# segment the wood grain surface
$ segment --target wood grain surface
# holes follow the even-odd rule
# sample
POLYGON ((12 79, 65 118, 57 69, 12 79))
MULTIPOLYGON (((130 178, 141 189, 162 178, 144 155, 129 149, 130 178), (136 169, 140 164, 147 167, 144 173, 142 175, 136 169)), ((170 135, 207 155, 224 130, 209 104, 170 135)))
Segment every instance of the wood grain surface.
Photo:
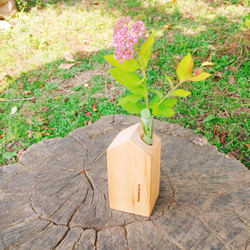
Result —
POLYGON ((161 138, 162 148, 160 194, 150 218, 112 210, 109 207, 106 155, 106 149, 121 130, 140 121, 134 116, 111 115, 103 117, 98 121, 88 126, 75 130, 68 137, 45 140, 33 145, 23 154, 18 163, 5 166, 0 168, 0 249, 134 249, 245 249, 250 250, 250 172, 237 160, 228 158, 206 142, 205 138, 179 126, 165 122, 155 121, 155 133, 161 138))

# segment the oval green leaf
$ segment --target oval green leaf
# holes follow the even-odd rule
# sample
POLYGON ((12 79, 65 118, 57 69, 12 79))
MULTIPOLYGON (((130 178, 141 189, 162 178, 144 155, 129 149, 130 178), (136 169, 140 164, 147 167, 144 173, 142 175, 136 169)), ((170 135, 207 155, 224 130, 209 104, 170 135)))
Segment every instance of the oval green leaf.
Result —
POLYGON ((111 68, 113 69, 109 69, 109 71, 113 78, 121 84, 126 87, 131 88, 138 87, 139 83, 140 83, 141 79, 136 73, 130 72, 126 72, 116 68, 111 68))
POLYGON ((153 33, 143 44, 140 49, 139 55, 139 59, 141 63, 142 68, 145 69, 146 69, 152 53, 152 49, 154 41, 154 39, 155 35, 153 33))
POLYGON ((173 98, 167 98, 163 100, 159 105, 159 106, 164 107, 168 107, 173 108, 176 104, 178 100, 173 98))
POLYGON ((156 106, 158 105, 154 106, 153 111, 153 115, 163 116, 166 117, 170 117, 174 115, 175 113, 176 112, 172 109, 168 107, 166 107, 156 106))
POLYGON ((180 82, 184 81, 190 76, 191 76, 193 68, 193 63, 192 58, 190 53, 184 57, 181 61, 177 67, 177 75, 180 82))
POLYGON ((129 95, 125 97, 118 99, 118 104, 121 105, 125 104, 126 103, 135 103, 139 100, 143 98, 139 95, 132 94, 130 95, 129 95))
POLYGON ((178 97, 185 97, 191 94, 191 92, 183 90, 184 89, 177 89, 179 90, 175 90, 172 94, 178 97))
POLYGON ((167 79, 170 85, 171 89, 175 88, 174 87, 172 79, 167 75, 164 76, 167 78, 167 79))
POLYGON ((105 59, 113 66, 117 68, 126 72, 133 72, 139 69, 139 66, 136 60, 135 59, 125 60, 124 59, 123 63, 119 64, 117 59, 115 59, 113 54, 111 55, 104 56, 105 59))
POLYGON ((124 102, 126 103, 120 104, 127 112, 128 112, 132 114, 139 114, 141 110, 145 108, 146 106, 140 103, 141 102, 132 103, 134 102, 130 103, 124 102))
POLYGON ((163 98, 163 93, 160 91, 155 89, 149 88, 149 92, 150 91, 154 93, 161 98, 163 98))
POLYGON ((5 154, 4 152, 2 156, 3 158, 4 159, 8 159, 9 160, 16 156, 17 155, 16 152, 5 152, 5 154))
POLYGON ((201 74, 189 77, 189 79, 187 80, 194 81, 201 81, 206 79, 211 76, 211 74, 204 72, 201 73, 201 74))

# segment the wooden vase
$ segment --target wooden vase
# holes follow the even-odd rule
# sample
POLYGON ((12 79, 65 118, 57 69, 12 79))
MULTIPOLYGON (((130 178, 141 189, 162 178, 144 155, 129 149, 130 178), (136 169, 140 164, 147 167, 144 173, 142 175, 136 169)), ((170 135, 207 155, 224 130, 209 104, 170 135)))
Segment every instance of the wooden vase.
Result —
POLYGON ((144 143, 141 138, 142 133, 141 124, 138 123, 120 132, 107 149, 108 182, 109 188, 109 198, 110 208, 135 214, 149 217, 151 214, 159 193, 160 179, 160 169, 161 147, 161 139, 155 134, 153 134, 153 140, 152 147, 144 143))

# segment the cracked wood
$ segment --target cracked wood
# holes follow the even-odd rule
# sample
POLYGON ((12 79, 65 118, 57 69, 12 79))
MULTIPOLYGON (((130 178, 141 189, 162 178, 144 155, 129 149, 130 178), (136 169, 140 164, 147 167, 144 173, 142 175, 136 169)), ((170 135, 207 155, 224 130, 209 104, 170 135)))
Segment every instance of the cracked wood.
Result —
POLYGON ((138 117, 117 115, 102 117, 98 122, 74 131, 67 137, 44 140, 32 146, 25 152, 17 163, 0 168, 0 249, 35 249, 66 249, 248 249, 250 240, 250 172, 240 163, 234 159, 230 159, 221 154, 212 146, 208 144, 205 138, 175 124, 170 124, 166 122, 155 121, 155 131, 162 141, 161 175, 160 192, 157 202, 150 218, 115 211, 109 209, 106 158, 106 150, 119 131, 138 122, 138 117))

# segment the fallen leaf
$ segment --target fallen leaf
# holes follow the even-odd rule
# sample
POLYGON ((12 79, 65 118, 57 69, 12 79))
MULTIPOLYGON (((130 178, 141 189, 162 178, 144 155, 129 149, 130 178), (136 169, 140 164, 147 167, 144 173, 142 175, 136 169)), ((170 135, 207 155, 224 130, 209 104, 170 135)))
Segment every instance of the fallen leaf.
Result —
POLYGON ((216 47, 212 45, 209 45, 208 48, 210 48, 212 50, 216 50, 216 47))
POLYGON ((88 125, 92 124, 93 122, 92 118, 91 118, 88 123, 88 125))
POLYGON ((58 100, 56 99, 60 98, 60 96, 56 96, 55 95, 54 100, 58 100))
POLYGON ((51 128, 52 131, 55 131, 55 128, 51 128))
POLYGON ((49 73, 50 76, 53 72, 57 72, 55 68, 52 68, 50 72, 49 73))
POLYGON ((173 3, 176 3, 177 1, 178 0, 173 0, 173 3))
POLYGON ((160 52, 155 52, 154 54, 153 52, 152 59, 156 59, 159 53, 160 52))
POLYGON ((235 158, 235 155, 231 152, 230 151, 227 155, 229 156, 227 157, 234 158, 235 158))
POLYGON ((28 138, 32 137, 32 133, 36 132, 34 131, 26 131, 26 135, 27 133, 28 138))
POLYGON ((82 124, 87 125, 87 121, 86 120, 82 122, 84 123, 82 124))
POLYGON ((92 107, 93 112, 96 112, 97 110, 95 103, 92 107))
POLYGON ((216 93, 218 93, 218 91, 217 91, 219 87, 217 85, 214 89, 213 87, 213 92, 216 93))
POLYGON ((2 78, 6 77, 9 78, 14 77, 12 75, 6 72, 3 72, 1 76, 2 76, 2 78))
POLYGON ((28 118, 26 118, 27 123, 32 126, 33 124, 33 122, 28 118))
POLYGON ((58 66, 58 69, 69 69, 76 65, 82 63, 80 62, 74 62, 76 63, 68 64, 62 64, 58 66))
POLYGON ((0 101, 6 101, 6 99, 4 98, 0 98, 0 101))
POLYGON ((165 30, 168 29, 172 28, 171 27, 171 25, 169 24, 164 26, 165 30))
POLYGON ((216 70, 215 74, 216 72, 215 76, 222 77, 222 73, 221 72, 217 72, 216 70))
POLYGON ((2 138, 7 134, 5 133, 4 133, 0 135, 0 138, 2 138))
POLYGON ((102 116, 99 112, 99 116, 101 119, 102 116))
POLYGON ((33 93, 30 91, 25 91, 24 92, 23 91, 24 95, 28 95, 33 93))
POLYGON ((181 57, 177 55, 172 56, 175 58, 173 59, 179 60, 181 57))
POLYGON ((214 126, 213 131, 213 135, 216 135, 217 131, 217 129, 215 125, 214 126))
POLYGON ((87 116, 91 117, 91 114, 88 110, 86 113, 87 116))
POLYGON ((236 82, 234 77, 232 76, 228 76, 229 82, 231 84, 235 84, 236 82))
POLYGON ((30 134, 36 132, 34 131, 26 131, 26 134, 30 134))
POLYGON ((75 60, 72 54, 68 51, 63 54, 63 55, 66 61, 76 62, 75 61, 75 60))
POLYGON ((19 150, 17 155, 17 159, 18 157, 19 159, 22 154, 24 150, 24 148, 23 148, 19 150))
POLYGON ((202 68, 204 66, 210 66, 214 65, 212 62, 206 61, 201 64, 202 68))
POLYGON ((36 133, 37 137, 42 137, 42 133, 36 133))
POLYGON ((225 143, 225 138, 226 134, 227 133, 224 132, 220 133, 220 143, 223 144, 225 143))
POLYGON ((245 144, 246 148, 247 146, 249 150, 250 148, 250 144, 245 144))
POLYGON ((60 69, 68 69, 72 68, 75 64, 75 63, 71 64, 62 64, 57 68, 60 69))
POLYGON ((69 100, 69 98, 65 98, 63 99, 62 100, 63 104, 64 103, 68 100, 69 100))
POLYGON ((18 85, 18 89, 23 89, 24 85, 23 81, 22 83, 21 81, 18 85))
POLYGON ((11 113, 10 114, 12 115, 16 113, 17 109, 17 107, 15 105, 12 109, 11 107, 11 113))
POLYGON ((45 132, 44 135, 47 136, 51 135, 49 132, 45 132))
POLYGON ((247 122, 247 118, 244 118, 244 122, 247 122))

